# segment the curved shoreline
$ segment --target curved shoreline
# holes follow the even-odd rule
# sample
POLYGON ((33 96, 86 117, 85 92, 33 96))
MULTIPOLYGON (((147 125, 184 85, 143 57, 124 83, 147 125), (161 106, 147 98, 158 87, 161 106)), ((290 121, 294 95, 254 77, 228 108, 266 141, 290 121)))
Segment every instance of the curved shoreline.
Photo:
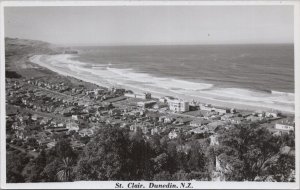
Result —
MULTIPOLYGON (((254 105, 256 99, 254 99, 252 105, 250 101, 245 103, 232 100, 231 102, 224 99, 216 99, 217 96, 213 97, 212 94, 206 94, 202 92, 197 92, 201 96, 195 96, 190 94, 186 95, 188 93, 180 93, 170 90, 155 88, 156 87, 150 88, 146 85, 140 84, 139 85, 126 83, 117 84, 118 82, 114 83, 105 77, 105 69, 100 70, 95 70, 91 73, 89 69, 77 68, 84 62, 75 61, 68 59, 72 56, 63 54, 65 55, 55 55, 62 60, 49 60, 53 61, 57 61, 54 63, 60 66, 55 66, 46 59, 48 55, 36 55, 29 58, 30 61, 42 67, 44 67, 57 73, 62 75, 69 76, 88 82, 96 84, 100 86, 107 87, 121 87, 127 89, 132 90, 139 93, 147 91, 152 93, 153 97, 159 97, 168 95, 183 99, 190 101, 193 99, 202 103, 206 103, 211 104, 217 106, 253 111, 258 110, 270 111, 271 110, 278 110, 278 111, 290 114, 294 114, 294 109, 289 109, 289 107, 280 106, 280 105, 265 106, 261 104, 260 106, 254 105), (72 62, 72 65, 65 66, 57 64, 59 61, 72 62), (99 75, 96 75, 98 71, 99 75), (104 77, 101 75, 103 73, 104 77)), ((218 95, 218 93, 224 93, 224 91, 219 92, 215 90, 214 94, 218 95)), ((232 92, 228 92, 226 95, 230 97, 232 92)), ((113 79, 112 74, 113 73, 109 73, 112 80, 113 79)), ((234 97, 234 91, 232 95, 234 97)))

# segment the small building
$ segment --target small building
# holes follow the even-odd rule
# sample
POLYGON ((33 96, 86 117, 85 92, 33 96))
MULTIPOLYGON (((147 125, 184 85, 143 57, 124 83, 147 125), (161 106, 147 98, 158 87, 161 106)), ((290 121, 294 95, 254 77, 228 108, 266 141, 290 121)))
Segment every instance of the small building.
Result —
POLYGON ((31 117, 31 120, 36 121, 40 118, 39 117, 37 114, 33 114, 31 117))
POLYGON ((286 118, 286 119, 279 121, 281 122, 276 123, 274 128, 280 130, 286 131, 290 131, 290 130, 294 131, 295 125, 295 123, 293 119, 291 118, 286 118))
POLYGON ((174 139, 178 137, 178 135, 176 131, 174 130, 172 130, 168 135, 169 139, 174 139))
POLYGON ((199 119, 195 119, 191 121, 190 124, 191 127, 201 127, 199 126, 204 125, 208 123, 208 121, 207 120, 199 119))
POLYGON ((109 112, 109 115, 114 116, 120 116, 122 112, 120 109, 114 108, 116 109, 114 109, 109 110, 108 114, 109 112))
POLYGON ((78 121, 78 115, 72 115, 72 119, 76 121, 78 121))
POLYGON ((77 124, 74 122, 69 122, 66 124, 66 128, 68 129, 68 132, 73 131, 78 132, 79 131, 79 127, 78 124, 77 124))
POLYGON ((87 137, 91 137, 94 133, 95 132, 91 129, 81 129, 83 130, 79 131, 79 135, 82 137, 89 136, 87 137))
POLYGON ((160 97, 159 100, 159 102, 163 103, 167 103, 167 101, 164 97, 160 97))
POLYGON ((53 148, 56 144, 57 142, 56 141, 52 141, 52 142, 47 143, 47 147, 49 148, 53 148))
POLYGON ((214 108, 214 111, 217 112, 221 115, 228 113, 229 113, 229 110, 220 108, 214 108))
POLYGON ((232 124, 241 124, 241 123, 244 119, 240 117, 235 117, 228 119, 230 120, 232 124))
POLYGON ((174 117, 170 116, 164 116, 163 122, 166 123, 171 123, 176 120, 174 117))
POLYGON ((213 109, 214 108, 210 105, 206 105, 200 104, 199 106, 200 110, 209 111, 210 113, 213 109))
POLYGON ((275 129, 289 131, 291 130, 294 131, 294 126, 290 125, 283 124, 277 123, 275 125, 275 129))
POLYGON ((156 128, 152 128, 151 131, 151 135, 158 134, 160 133, 160 129, 159 131, 158 127, 154 127, 156 128))
POLYGON ((266 117, 271 117, 276 118, 281 114, 278 112, 266 112, 266 117))
POLYGON ((208 138, 210 138, 210 146, 219 145, 219 141, 218 140, 217 135, 212 135, 208 138))
POLYGON ((189 131, 189 133, 194 134, 202 134, 208 131, 206 128, 198 127, 196 128, 195 128, 189 131))
POLYGON ((152 100, 144 102, 138 102, 137 105, 142 108, 149 108, 156 104, 156 101, 152 100))

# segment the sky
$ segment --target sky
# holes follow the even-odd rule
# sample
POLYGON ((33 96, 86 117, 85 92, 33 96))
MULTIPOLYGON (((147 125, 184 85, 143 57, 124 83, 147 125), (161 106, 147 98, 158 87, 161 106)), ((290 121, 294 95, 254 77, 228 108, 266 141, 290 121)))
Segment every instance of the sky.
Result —
POLYGON ((237 44, 260 43, 293 43, 293 6, 151 6, 107 6, 105 7, 5 7, 5 36, 17 38, 41 40, 56 44, 67 44, 86 45, 90 44, 105 45, 137 45, 170 44, 237 44))

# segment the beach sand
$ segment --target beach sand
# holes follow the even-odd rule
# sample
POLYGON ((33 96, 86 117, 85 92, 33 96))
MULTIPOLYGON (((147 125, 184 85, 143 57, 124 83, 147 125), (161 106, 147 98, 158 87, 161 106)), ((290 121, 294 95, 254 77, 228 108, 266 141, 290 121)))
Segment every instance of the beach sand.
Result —
POLYGON ((289 99, 291 101, 290 106, 275 104, 272 101, 261 104, 257 103, 261 98, 266 100, 287 95, 281 94, 273 95, 269 97, 252 96, 251 92, 238 89, 215 89, 207 91, 206 88, 212 87, 204 83, 200 86, 197 84, 189 83, 182 81, 170 81, 167 79, 162 79, 152 78, 156 85, 149 85, 147 80, 152 80, 150 75, 146 78, 143 74, 133 73, 129 70, 120 70, 113 68, 103 67, 93 68, 85 67, 86 63, 78 61, 72 60, 72 55, 64 54, 58 55, 35 55, 29 58, 30 62, 34 63, 40 66, 65 76, 69 76, 104 87, 111 88, 111 87, 124 88, 139 93, 150 92, 153 97, 171 96, 189 101, 194 100, 199 102, 216 106, 253 111, 261 110, 268 111, 277 110, 284 113, 294 114, 293 94, 289 99), (184 86, 189 90, 198 86, 201 90, 195 92, 193 91, 194 94, 190 94, 191 91, 181 90, 176 89, 172 90, 173 86, 184 86), (249 101, 245 101, 230 99, 228 98, 243 96, 244 94, 248 96, 249 101), (134 77, 141 78, 142 82, 133 82, 134 77), (158 87, 160 85, 166 85, 171 88, 171 90, 158 87), (217 99, 221 96, 228 99, 217 99))

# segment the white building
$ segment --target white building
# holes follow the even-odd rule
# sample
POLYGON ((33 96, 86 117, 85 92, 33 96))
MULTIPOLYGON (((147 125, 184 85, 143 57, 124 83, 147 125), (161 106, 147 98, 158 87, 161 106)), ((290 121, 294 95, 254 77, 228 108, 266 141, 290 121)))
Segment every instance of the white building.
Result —
POLYGON ((76 115, 72 115, 72 119, 76 121, 78 121, 78 116, 76 115))
POLYGON ((73 122, 69 122, 66 124, 66 128, 67 128, 69 132, 72 131, 78 132, 79 131, 79 127, 78 124, 77 124, 73 122))
POLYGON ((173 139, 177 138, 178 135, 177 134, 175 130, 171 131, 168 135, 169 139, 173 139))
POLYGON ((214 108, 214 111, 219 113, 220 115, 228 113, 230 111, 225 110, 227 109, 218 108, 214 108))
POLYGON ((168 101, 169 107, 170 110, 176 112, 184 112, 189 111, 189 102, 181 100, 175 99, 173 100, 168 101))
POLYGON ((275 123, 275 129, 283 130, 287 131, 294 130, 294 126, 290 125, 282 124, 277 123, 276 125, 275 123))
POLYGON ((200 110, 211 111, 213 110, 213 107, 210 105, 206 105, 200 104, 199 108, 200 106, 200 110))

